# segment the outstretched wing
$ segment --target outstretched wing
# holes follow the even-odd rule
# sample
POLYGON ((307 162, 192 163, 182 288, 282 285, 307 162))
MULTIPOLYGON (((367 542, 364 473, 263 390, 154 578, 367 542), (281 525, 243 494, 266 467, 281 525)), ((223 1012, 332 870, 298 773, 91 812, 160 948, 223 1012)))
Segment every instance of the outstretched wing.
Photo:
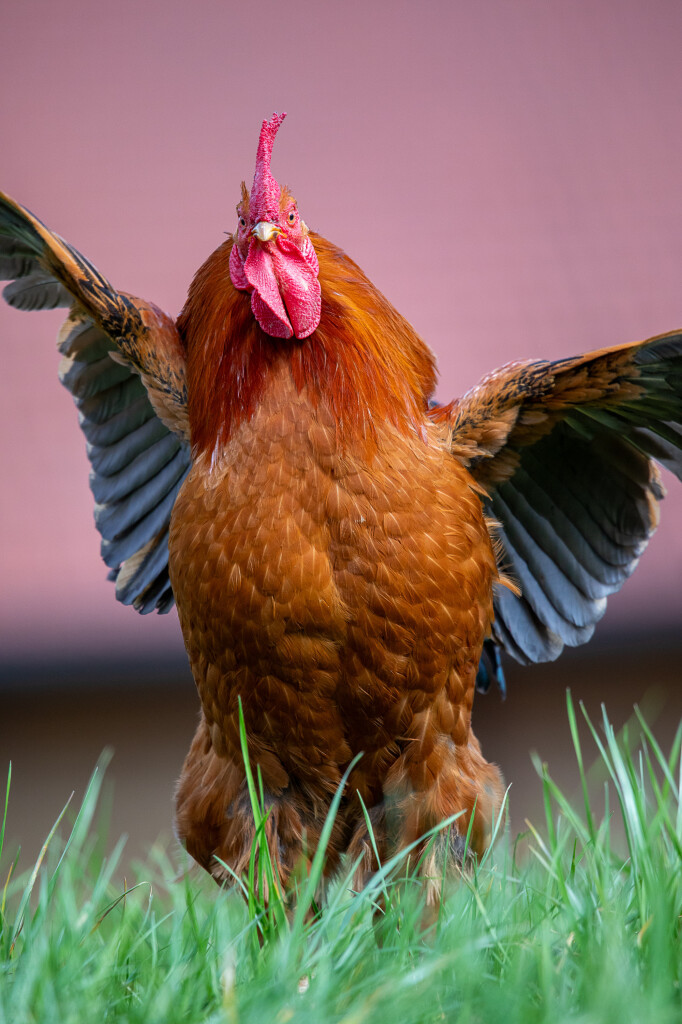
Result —
POLYGON ((0 280, 10 280, 3 293, 7 302, 19 310, 36 310, 63 306, 70 309, 56 342, 62 355, 58 376, 74 397, 92 469, 89 480, 95 499, 95 522, 102 537, 101 554, 116 585, 116 598, 143 613, 168 611, 174 602, 168 576, 168 529, 171 509, 191 461, 186 404, 184 351, 173 320, 153 305, 116 291, 86 259, 17 203, 0 192, 0 280))
POLYGON ((605 609, 607 596, 620 588, 634 568, 658 522, 658 503, 664 494, 655 459, 682 479, 682 331, 621 347, 601 350, 568 360, 511 364, 486 377, 462 399, 432 412, 434 420, 451 426, 453 454, 466 465, 487 493, 486 508, 499 523, 504 566, 523 590, 520 599, 502 587, 496 594, 493 636, 518 662, 529 663, 556 659, 565 644, 576 646, 588 640, 605 609))

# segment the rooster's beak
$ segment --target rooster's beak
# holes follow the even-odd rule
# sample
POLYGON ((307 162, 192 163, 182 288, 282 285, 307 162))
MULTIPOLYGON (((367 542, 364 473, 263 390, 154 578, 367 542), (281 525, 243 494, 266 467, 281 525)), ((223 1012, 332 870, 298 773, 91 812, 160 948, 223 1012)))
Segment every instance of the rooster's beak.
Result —
POLYGON ((267 221, 260 221, 252 229, 251 234, 257 238, 262 242, 267 242, 282 233, 282 229, 277 225, 267 221))

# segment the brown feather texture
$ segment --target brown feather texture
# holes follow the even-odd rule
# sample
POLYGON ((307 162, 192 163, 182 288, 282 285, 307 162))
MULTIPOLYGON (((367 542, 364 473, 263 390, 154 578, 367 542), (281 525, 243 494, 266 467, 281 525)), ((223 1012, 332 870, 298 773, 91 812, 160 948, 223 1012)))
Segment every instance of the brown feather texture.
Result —
MULTIPOLYGON (((353 754, 364 754, 351 779, 330 862, 346 847, 367 843, 356 791, 376 813, 388 803, 397 815, 390 848, 411 842, 448 814, 477 807, 475 835, 480 848, 500 801, 501 781, 482 759, 470 731, 471 705, 482 642, 492 618, 492 583, 498 573, 480 501, 465 472, 449 455, 430 426, 426 444, 418 432, 407 436, 391 423, 376 427, 372 453, 339 445, 335 410, 300 393, 290 368, 284 360, 267 378, 255 414, 235 428, 219 456, 200 454, 179 495, 172 518, 170 540, 171 577, 190 660, 202 702, 202 724, 178 789, 178 829, 192 855, 220 875, 214 857, 243 868, 254 834, 241 768, 218 786, 198 784, 195 758, 200 750, 202 780, 239 763, 238 696, 242 698, 252 757, 260 766, 272 809, 303 834, 312 853, 330 800, 353 754), (209 818, 225 823, 209 837, 204 827, 206 807, 213 800, 209 818)), ((288 873, 299 848, 289 850, 288 873)))
POLYGON ((284 857, 277 846, 283 884, 301 849, 301 835, 312 854, 330 801, 352 756, 361 752, 332 842, 330 868, 344 849, 365 853, 361 878, 374 866, 357 793, 373 813, 382 856, 412 842, 446 816, 462 811, 465 830, 476 807, 472 844, 481 850, 500 805, 502 786, 498 771, 484 762, 470 728, 471 708, 482 643, 491 628, 493 583, 499 576, 477 485, 444 446, 447 433, 429 423, 426 412, 435 381, 433 356, 418 336, 345 254, 315 234, 324 306, 318 330, 302 343, 269 338, 253 319, 247 295, 225 284, 231 242, 224 243, 198 272, 178 323, 186 347, 190 426, 195 462, 175 504, 170 535, 171 578, 192 668, 202 701, 202 721, 177 793, 177 829, 195 858, 223 878, 217 858, 240 871, 247 864, 254 827, 246 794, 240 762, 238 696, 242 699, 251 750, 261 769, 274 820, 298 839, 284 857))

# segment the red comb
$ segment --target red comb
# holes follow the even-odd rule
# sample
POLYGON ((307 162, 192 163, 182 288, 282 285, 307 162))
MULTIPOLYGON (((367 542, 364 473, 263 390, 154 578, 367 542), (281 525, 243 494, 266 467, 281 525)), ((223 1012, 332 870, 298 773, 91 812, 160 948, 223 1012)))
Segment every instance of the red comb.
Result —
POLYGON ((250 202, 251 211, 260 219, 274 219, 278 215, 281 190, 279 185, 272 175, 270 169, 270 163, 275 137, 287 113, 274 113, 269 121, 263 120, 257 151, 256 166, 250 202))

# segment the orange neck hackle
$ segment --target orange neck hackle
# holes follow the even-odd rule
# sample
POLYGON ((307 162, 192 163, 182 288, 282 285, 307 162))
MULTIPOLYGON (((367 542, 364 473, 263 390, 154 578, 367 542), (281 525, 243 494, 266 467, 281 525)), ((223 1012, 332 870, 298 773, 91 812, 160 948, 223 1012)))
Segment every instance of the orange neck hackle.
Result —
POLYGON ((305 390, 313 407, 323 404, 333 413, 340 445, 365 442, 370 449, 375 445, 377 427, 385 421, 403 434, 422 433, 428 401, 435 385, 434 356, 412 328, 343 252, 318 235, 312 236, 319 257, 322 292, 322 313, 319 327, 304 341, 276 339, 264 333, 252 314, 249 294, 232 287, 227 269, 233 240, 228 240, 213 253, 196 274, 177 324, 187 348, 188 407, 194 453, 213 452, 217 445, 226 443, 239 424, 252 416, 267 386, 268 377, 283 362, 288 362, 297 391, 305 390))

